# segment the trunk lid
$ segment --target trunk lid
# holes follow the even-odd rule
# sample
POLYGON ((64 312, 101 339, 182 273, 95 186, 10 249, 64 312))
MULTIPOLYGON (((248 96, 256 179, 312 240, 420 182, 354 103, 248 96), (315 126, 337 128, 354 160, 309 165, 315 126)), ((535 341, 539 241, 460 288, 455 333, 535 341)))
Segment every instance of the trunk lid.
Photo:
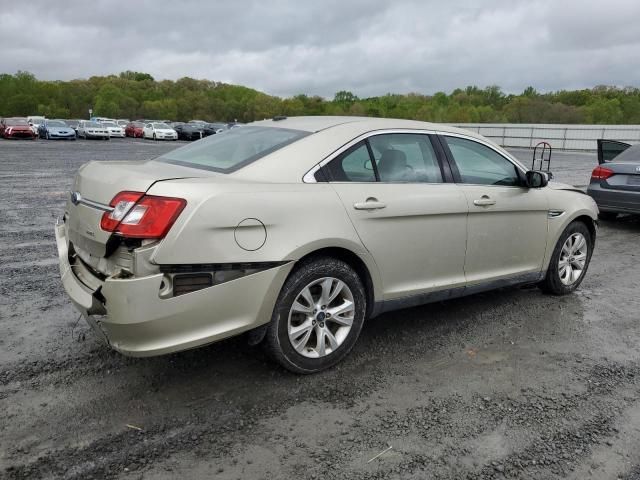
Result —
POLYGON ((601 187, 607 189, 635 191, 640 191, 640 161, 632 163, 633 162, 622 162, 618 163, 614 162, 606 163, 605 168, 611 170, 615 173, 605 180, 600 181, 601 187))
POLYGON ((100 266, 107 252, 107 244, 112 234, 101 229, 100 224, 103 213, 109 210, 109 204, 116 194, 122 191, 146 192, 155 183, 167 180, 212 176, 217 175, 212 172, 152 161, 143 162, 135 161, 110 161, 106 162, 89 162, 78 170, 66 205, 65 214, 68 237, 78 255, 87 263, 95 269, 104 272, 100 266))

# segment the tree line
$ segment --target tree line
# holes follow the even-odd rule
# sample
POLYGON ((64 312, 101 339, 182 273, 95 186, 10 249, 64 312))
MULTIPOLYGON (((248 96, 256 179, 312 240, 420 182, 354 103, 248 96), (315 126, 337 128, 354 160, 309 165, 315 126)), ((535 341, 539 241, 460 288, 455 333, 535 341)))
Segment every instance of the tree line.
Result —
POLYGON ((115 118, 151 118, 184 121, 192 119, 247 122, 279 115, 348 115, 402 118, 436 122, 465 123, 550 123, 573 124, 640 124, 640 89, 635 87, 598 86, 588 89, 540 93, 530 86, 520 94, 506 94, 498 86, 457 88, 450 93, 438 92, 432 95, 414 94, 389 94, 361 99, 349 91, 338 91, 332 99, 302 94, 287 98, 269 95, 247 87, 185 77, 175 81, 167 80, 158 81, 146 73, 127 71, 119 74, 66 81, 40 81, 32 73, 20 71, 15 74, 0 74, 0 117, 42 115, 52 118, 87 118, 89 109, 93 109, 93 115, 115 118))

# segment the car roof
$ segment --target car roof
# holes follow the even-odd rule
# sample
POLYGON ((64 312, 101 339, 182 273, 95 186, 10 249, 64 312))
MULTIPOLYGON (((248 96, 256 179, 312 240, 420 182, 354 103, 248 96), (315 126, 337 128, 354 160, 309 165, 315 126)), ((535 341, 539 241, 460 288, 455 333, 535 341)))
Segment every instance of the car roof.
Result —
POLYGON ((230 174, 237 178, 279 182, 294 182, 298 180, 314 166, 342 146, 347 144, 361 135, 380 130, 419 130, 427 132, 451 133, 473 138, 496 147, 505 155, 515 161, 513 157, 489 140, 473 132, 445 125, 411 120, 365 117, 325 116, 310 116, 265 120, 251 123, 239 128, 249 128, 255 126, 274 128, 284 128, 308 132, 309 134, 286 146, 257 160, 230 174))
POLYGON ((382 129, 407 129, 436 130, 440 132, 460 133, 469 136, 486 139, 469 131, 446 125, 412 120, 387 118, 369 117, 341 116, 302 116, 298 117, 275 117, 271 119, 253 122, 246 125, 281 128, 285 128, 313 133, 347 124, 351 127, 365 132, 382 129))

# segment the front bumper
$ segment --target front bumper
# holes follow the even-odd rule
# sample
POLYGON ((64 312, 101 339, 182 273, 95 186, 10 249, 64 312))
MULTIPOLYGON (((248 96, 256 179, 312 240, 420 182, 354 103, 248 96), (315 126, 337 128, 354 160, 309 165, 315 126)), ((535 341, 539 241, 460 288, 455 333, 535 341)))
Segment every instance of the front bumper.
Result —
POLYGON ((91 326, 98 330, 111 347, 123 354, 133 356, 154 356, 192 348, 236 335, 269 322, 280 289, 292 267, 293 262, 200 290, 175 297, 161 299, 159 293, 164 274, 160 273, 138 278, 107 278, 103 281, 94 276, 88 283, 82 282, 70 262, 66 227, 63 223, 55 227, 62 283, 74 306, 80 311, 91 326))
POLYGON ((11 139, 35 139, 36 135, 30 130, 28 131, 13 131, 10 133, 6 133, 5 131, 4 138, 11 139))
POLYGON ((49 139, 57 140, 60 139, 71 140, 75 140, 77 134, 73 133, 64 134, 56 133, 51 133, 50 131, 49 135, 49 139))

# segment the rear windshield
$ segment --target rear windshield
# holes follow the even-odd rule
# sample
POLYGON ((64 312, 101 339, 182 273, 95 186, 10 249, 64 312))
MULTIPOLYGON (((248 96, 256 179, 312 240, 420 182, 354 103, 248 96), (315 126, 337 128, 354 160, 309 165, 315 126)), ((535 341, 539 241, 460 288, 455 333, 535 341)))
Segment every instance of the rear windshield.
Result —
POLYGON ((640 144, 636 144, 638 145, 633 145, 625 150, 621 153, 613 158, 610 162, 636 162, 640 163, 640 144))
POLYGON ((282 148, 308 135, 310 132, 280 128, 243 126, 244 127, 231 130, 211 136, 181 148, 172 151, 156 159, 165 162, 210 170, 223 173, 229 173, 239 169, 258 159, 282 148))

